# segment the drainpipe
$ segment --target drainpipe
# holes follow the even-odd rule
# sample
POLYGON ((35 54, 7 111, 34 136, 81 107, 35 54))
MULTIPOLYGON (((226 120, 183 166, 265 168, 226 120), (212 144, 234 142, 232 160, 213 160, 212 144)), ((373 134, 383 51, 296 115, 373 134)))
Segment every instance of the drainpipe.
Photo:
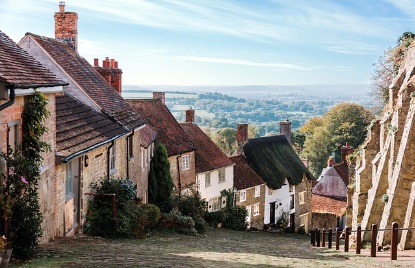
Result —
POLYGON ((179 159, 181 158, 181 153, 180 155, 176 157, 177 166, 178 176, 178 186, 179 192, 178 194, 180 198, 181 196, 181 184, 180 169, 179 159))
POLYGON ((0 111, 1 111, 10 106, 13 104, 14 104, 15 98, 15 90, 16 86, 14 85, 8 84, 10 85, 6 85, 6 89, 10 89, 9 101, 1 105, 0 106, 0 111))
POLYGON ((107 149, 107 180, 111 179, 110 178, 110 151, 114 144, 114 141, 112 141, 110 145, 107 149))
POLYGON ((127 136, 126 141, 127 141, 126 144, 126 170, 127 168, 126 172, 126 176, 128 180, 129 178, 129 154, 130 156, 129 149, 129 138, 133 136, 134 136, 134 130, 132 133, 127 136))

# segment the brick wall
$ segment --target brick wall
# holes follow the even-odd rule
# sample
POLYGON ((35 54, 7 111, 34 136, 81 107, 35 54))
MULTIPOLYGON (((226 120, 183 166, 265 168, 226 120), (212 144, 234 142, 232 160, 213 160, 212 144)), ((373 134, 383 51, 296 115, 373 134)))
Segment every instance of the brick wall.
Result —
POLYGON ((195 162, 195 153, 192 151, 193 152, 185 153, 188 154, 190 158, 189 162, 190 168, 186 170, 182 170, 182 157, 184 154, 181 157, 177 158, 179 156, 173 156, 169 157, 170 167, 171 176, 172 176, 176 189, 180 188, 179 187, 179 175, 178 168, 180 171, 180 176, 181 190, 183 190, 187 188, 192 188, 196 187, 196 183, 195 162), (179 162, 179 167, 178 167, 177 163, 178 165, 177 159, 179 162))
POLYGON ((60 5, 60 11, 55 13, 54 17, 55 19, 55 38, 64 41, 70 45, 76 52, 78 45, 78 41, 77 34, 78 36, 77 21, 78 17, 77 13, 73 12, 65 12, 63 4, 63 9, 60 5))

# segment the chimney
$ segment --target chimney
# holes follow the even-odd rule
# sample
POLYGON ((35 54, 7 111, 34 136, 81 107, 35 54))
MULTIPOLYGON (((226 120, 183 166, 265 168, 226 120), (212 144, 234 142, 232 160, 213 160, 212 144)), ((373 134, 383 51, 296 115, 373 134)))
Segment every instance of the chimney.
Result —
POLYGON ((186 112, 186 123, 194 123, 195 113, 195 112, 192 108, 191 106, 188 111, 187 109, 186 112))
POLYGON ((332 156, 331 155, 328 159, 327 163, 327 167, 330 167, 334 165, 335 164, 334 160, 332 156))
POLYGON ((120 94, 121 94, 122 86, 122 70, 118 68, 118 62, 113 59, 110 60, 107 56, 102 62, 102 67, 99 67, 98 61, 100 61, 98 59, 94 59, 94 67, 107 82, 120 94))
POLYGON ((345 162, 348 155, 349 155, 354 152, 354 148, 350 146, 348 142, 346 142, 344 147, 343 145, 341 148, 341 162, 345 162))
POLYGON ((291 122, 287 119, 284 121, 280 121, 280 134, 284 134, 291 145, 291 122))
POLYGON ((165 92, 153 92, 153 98, 154 100, 158 100, 163 104, 165 104, 165 92))
POLYGON ((74 12, 65 12, 65 2, 61 1, 59 4, 59 12, 55 12, 54 16, 55 20, 55 39, 63 41, 68 44, 76 51, 78 47, 78 41, 77 34, 78 36, 77 23, 78 15, 74 12))
POLYGON ((242 147, 247 140, 248 138, 248 124, 238 124, 237 127, 237 141, 238 147, 242 147))

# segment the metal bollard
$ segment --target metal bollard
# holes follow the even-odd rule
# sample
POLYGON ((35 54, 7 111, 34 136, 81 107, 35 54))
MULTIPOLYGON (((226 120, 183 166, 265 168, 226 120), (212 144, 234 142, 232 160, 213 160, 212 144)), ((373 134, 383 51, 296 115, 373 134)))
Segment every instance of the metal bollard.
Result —
POLYGON ((345 233, 345 243, 344 250, 345 252, 349 252, 349 242, 350 228, 346 226, 345 231, 344 229, 345 233))
POLYGON ((397 253, 398 235, 398 223, 394 222, 392 223, 391 234, 391 260, 397 260, 397 253))
POLYGON ((328 235, 328 248, 331 249, 332 247, 332 228, 329 228, 328 235))
POLYGON ((315 246, 315 241, 316 243, 315 236, 315 229, 311 229, 310 233, 311 235, 311 242, 312 246, 315 246))
POLYGON ((325 247, 325 240, 326 232, 324 228, 322 230, 322 247, 325 247))
POLYGON ((377 231, 377 226, 376 224, 372 224, 371 233, 371 257, 376 257, 377 248, 377 244, 376 242, 378 230, 377 231))
POLYGON ((336 231, 336 250, 339 250, 340 241, 340 237, 341 231, 337 226, 336 231))
POLYGON ((361 227, 360 224, 357 228, 356 237, 356 254, 360 254, 361 252, 361 227))
POLYGON ((318 228, 316 231, 316 239, 317 247, 320 247, 320 231, 318 228))

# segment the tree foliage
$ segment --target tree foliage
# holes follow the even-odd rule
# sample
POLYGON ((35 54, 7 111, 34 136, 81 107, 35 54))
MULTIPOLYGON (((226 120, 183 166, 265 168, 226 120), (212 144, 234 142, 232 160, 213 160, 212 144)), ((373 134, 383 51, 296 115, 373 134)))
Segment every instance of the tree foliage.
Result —
POLYGON ((219 148, 227 155, 232 155, 235 151, 237 148, 237 133, 236 129, 230 128, 225 128, 219 130, 212 135, 212 139, 219 148))
POLYGON ((302 156, 308 159, 310 164, 310 169, 314 175, 319 175, 325 166, 329 156, 334 153, 336 162, 340 161, 341 154, 340 149, 347 141, 352 147, 356 148, 362 144, 366 137, 367 131, 367 127, 375 117, 372 112, 360 105, 352 103, 342 103, 335 106, 328 112, 318 119, 312 119, 301 129, 306 136, 302 156))
POLYGON ((172 194, 174 186, 174 183, 170 173, 170 163, 168 157, 167 150, 163 144, 157 144, 155 150, 154 155, 151 161, 150 170, 148 180, 149 189, 148 190, 149 198, 149 202, 158 206, 163 213, 169 212, 172 208, 172 194))

